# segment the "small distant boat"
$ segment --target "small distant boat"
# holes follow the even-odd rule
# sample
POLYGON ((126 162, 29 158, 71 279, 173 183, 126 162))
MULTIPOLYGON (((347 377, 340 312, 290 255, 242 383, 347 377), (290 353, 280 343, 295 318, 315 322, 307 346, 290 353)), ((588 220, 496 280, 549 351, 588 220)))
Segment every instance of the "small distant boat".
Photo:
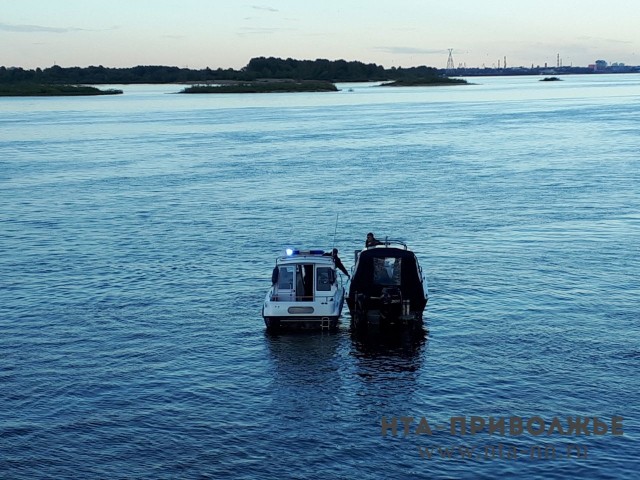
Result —
POLYGON ((285 256, 277 258, 275 267, 272 274, 272 285, 265 297, 262 313, 267 330, 276 330, 282 327, 331 329, 337 328, 345 297, 345 290, 342 284, 342 280, 337 273, 336 266, 330 253, 326 253, 322 250, 303 251, 288 249, 285 256))
POLYGON ((540 81, 548 82, 553 81, 561 81, 563 80, 557 77, 553 76, 554 77, 546 77, 539 80, 540 81))
POLYGON ((356 253, 356 262, 351 280, 347 302, 352 318, 352 325, 357 329, 369 326, 382 327, 398 326, 419 327, 423 325, 423 313, 428 300, 427 290, 420 265, 416 256, 404 242, 388 239, 378 245, 368 247, 356 253))

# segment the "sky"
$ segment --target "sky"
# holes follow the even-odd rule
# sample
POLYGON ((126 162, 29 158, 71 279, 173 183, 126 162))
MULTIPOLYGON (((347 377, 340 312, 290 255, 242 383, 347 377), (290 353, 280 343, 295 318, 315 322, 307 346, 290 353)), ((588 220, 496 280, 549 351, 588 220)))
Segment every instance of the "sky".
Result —
POLYGON ((505 57, 508 67, 555 66, 559 58, 563 66, 585 66, 601 60, 640 66, 640 1, 636 0, 366 0, 5 0, 0 0, 0 65, 8 67, 43 68, 58 65, 65 67, 80 66, 130 67, 138 65, 166 65, 191 68, 243 68, 251 58, 262 56, 300 59, 355 60, 390 67, 429 66, 445 69, 451 51, 455 66, 480 67, 504 66, 505 57))

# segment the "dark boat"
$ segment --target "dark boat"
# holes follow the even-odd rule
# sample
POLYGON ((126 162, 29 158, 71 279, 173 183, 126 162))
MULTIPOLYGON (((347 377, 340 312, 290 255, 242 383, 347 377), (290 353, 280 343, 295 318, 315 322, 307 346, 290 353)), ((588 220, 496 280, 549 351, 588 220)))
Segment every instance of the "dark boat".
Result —
POLYGON ((417 257, 403 242, 388 239, 378 245, 368 247, 356 253, 356 260, 347 299, 347 304, 351 314, 352 324, 355 328, 364 328, 368 326, 383 327, 398 326, 421 327, 423 322, 423 313, 428 300, 428 296, 424 278, 417 257))

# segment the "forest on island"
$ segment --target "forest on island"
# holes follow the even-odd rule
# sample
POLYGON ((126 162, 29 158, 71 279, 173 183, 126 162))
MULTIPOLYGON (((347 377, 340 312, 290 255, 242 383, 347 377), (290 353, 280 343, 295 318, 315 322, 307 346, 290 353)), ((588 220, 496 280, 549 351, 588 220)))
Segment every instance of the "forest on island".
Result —
POLYGON ((170 66, 138 66, 127 68, 116 68, 100 66, 78 67, 63 67, 56 65, 46 68, 28 69, 0 66, 0 84, 30 83, 37 84, 155 84, 178 83, 210 83, 222 80, 251 81, 263 79, 321 80, 331 82, 349 82, 399 80, 435 80, 444 77, 435 68, 423 66, 418 67, 386 69, 382 66, 355 61, 317 59, 313 60, 302 60, 260 57, 251 59, 247 65, 239 70, 217 68, 193 69, 170 66))

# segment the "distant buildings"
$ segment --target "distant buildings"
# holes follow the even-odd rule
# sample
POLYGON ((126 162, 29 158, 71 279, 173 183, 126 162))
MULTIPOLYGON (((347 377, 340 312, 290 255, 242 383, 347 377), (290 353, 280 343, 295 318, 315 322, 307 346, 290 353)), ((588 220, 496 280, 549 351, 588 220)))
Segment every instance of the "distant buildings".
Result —
POLYGON ((590 66, 588 67, 594 70, 592 71, 598 72, 602 72, 606 71, 608 64, 605 60, 596 60, 595 64, 588 65, 590 66))
POLYGON ((628 66, 623 63, 612 63, 610 66, 606 60, 596 60, 596 62, 585 67, 563 66, 558 59, 557 66, 551 67, 546 64, 544 66, 518 67, 501 68, 498 63, 498 68, 492 67, 473 67, 469 68, 461 66, 453 69, 439 70, 440 73, 450 76, 498 76, 521 75, 574 74, 611 73, 640 73, 640 66, 628 66))

